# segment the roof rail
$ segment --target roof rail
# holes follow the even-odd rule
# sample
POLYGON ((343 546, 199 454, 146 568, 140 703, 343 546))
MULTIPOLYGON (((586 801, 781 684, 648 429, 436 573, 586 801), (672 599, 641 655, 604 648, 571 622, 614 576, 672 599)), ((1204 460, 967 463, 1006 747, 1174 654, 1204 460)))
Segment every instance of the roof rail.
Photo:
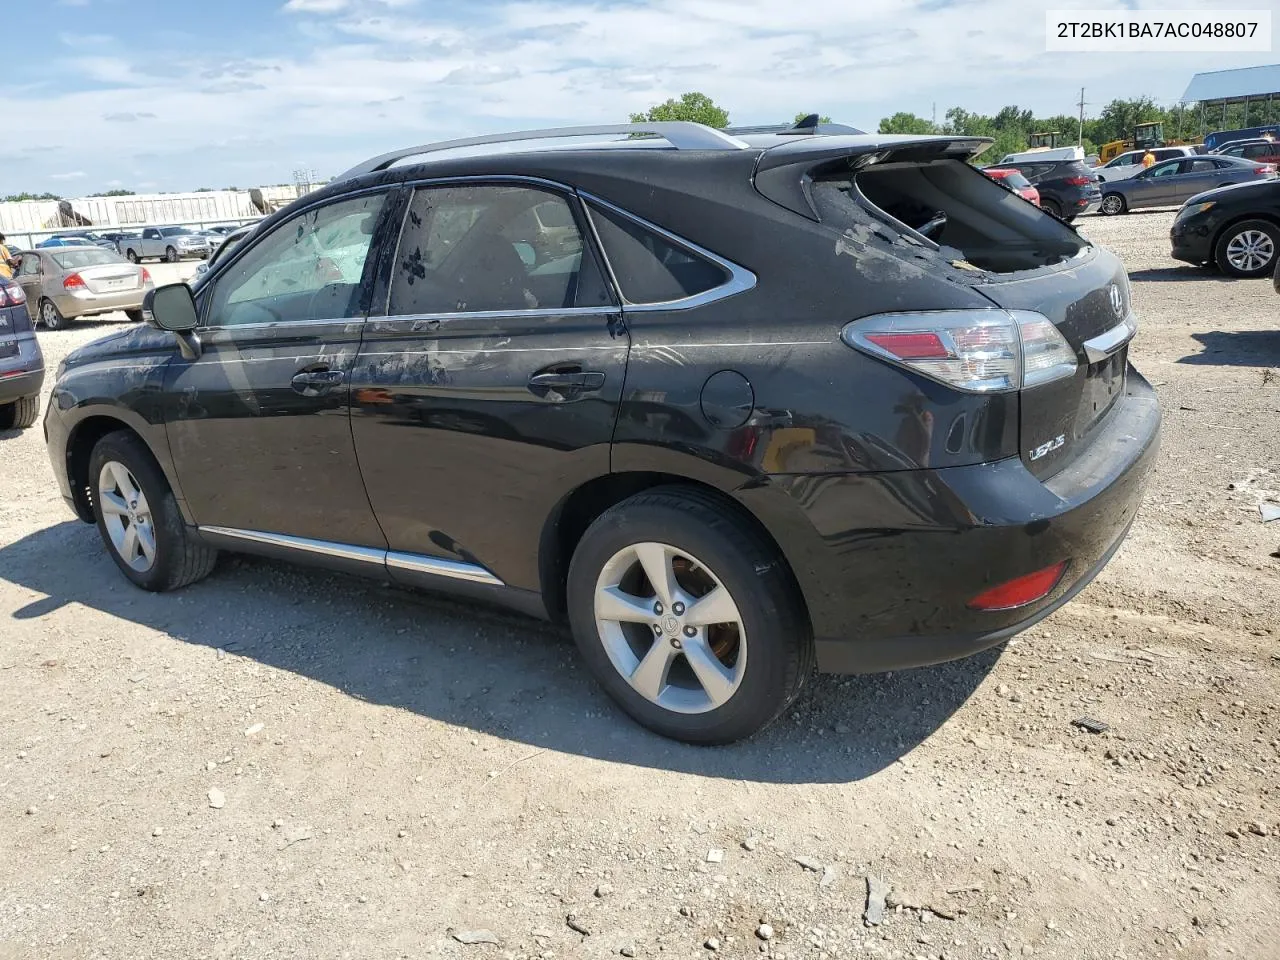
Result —
POLYGON ((458 139, 407 148, 380 155, 355 166, 336 179, 345 180, 366 174, 386 170, 405 158, 460 148, 536 140, 611 135, 648 135, 664 137, 677 150, 739 150, 748 148, 748 144, 725 133, 705 125, 687 121, 662 121, 647 123, 635 123, 541 129, 458 139))

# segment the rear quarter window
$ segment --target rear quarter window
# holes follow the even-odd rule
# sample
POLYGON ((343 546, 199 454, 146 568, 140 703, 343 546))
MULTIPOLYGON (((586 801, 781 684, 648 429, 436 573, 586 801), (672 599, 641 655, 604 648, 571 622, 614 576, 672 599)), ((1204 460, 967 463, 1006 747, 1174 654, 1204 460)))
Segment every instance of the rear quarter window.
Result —
POLYGON ((712 290, 728 281, 729 276, 721 267, 683 248, 628 218, 609 210, 592 205, 591 216, 605 253, 624 297, 632 304, 655 304, 681 300, 712 290))

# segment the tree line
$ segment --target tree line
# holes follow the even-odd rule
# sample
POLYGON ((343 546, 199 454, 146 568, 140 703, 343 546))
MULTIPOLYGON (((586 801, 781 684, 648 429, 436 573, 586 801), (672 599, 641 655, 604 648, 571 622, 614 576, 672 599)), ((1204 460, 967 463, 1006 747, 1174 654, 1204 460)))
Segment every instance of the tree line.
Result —
MULTIPOLYGON (((1106 142, 1131 139, 1137 123, 1163 122, 1165 139, 1199 143, 1209 131, 1256 126, 1280 121, 1280 100, 1271 105, 1262 101, 1250 105, 1247 119, 1243 103, 1210 109, 1194 103, 1162 108, 1152 97, 1113 100, 1095 117, 1084 119, 1082 131, 1079 117, 1066 114, 1042 116, 1016 105, 1005 106, 992 116, 972 112, 957 106, 949 108, 940 124, 910 112, 899 112, 880 120, 877 132, 889 134, 936 134, 991 137, 995 142, 984 156, 997 157, 1027 149, 1032 133, 1060 132, 1065 144, 1075 144, 1081 133, 1085 154, 1094 154, 1106 142)), ((730 112, 701 92, 690 92, 630 116, 633 122, 687 120, 722 129, 730 124, 730 112)), ((797 121, 807 114, 802 111, 795 116, 797 121)))

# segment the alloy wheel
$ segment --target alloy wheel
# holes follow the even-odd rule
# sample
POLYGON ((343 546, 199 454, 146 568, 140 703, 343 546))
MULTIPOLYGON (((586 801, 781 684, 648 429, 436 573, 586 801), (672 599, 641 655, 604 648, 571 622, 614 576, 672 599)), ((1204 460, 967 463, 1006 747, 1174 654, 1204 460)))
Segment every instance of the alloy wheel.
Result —
POLYGON ((726 704, 741 686, 747 659, 747 637, 739 609, 728 589, 712 571, 687 552, 664 543, 643 542, 620 549, 602 568, 595 589, 594 607, 597 630, 612 665, 634 690, 659 707, 678 713, 695 714, 709 712, 726 704))
POLYGON ((51 330, 55 330, 60 327, 62 319, 57 309, 53 303, 47 300, 42 303, 40 311, 42 321, 45 327, 51 330))
POLYGON ((156 539, 150 506, 139 484, 126 466, 116 461, 107 461, 99 473, 98 494, 103 520, 112 546, 127 565, 138 573, 145 573, 154 565, 156 554, 156 539))
POLYGON ((1238 270, 1244 272, 1253 272, 1261 270, 1270 263, 1275 254, 1275 244, 1271 237, 1263 231, 1250 229, 1241 232, 1231 239, 1227 246, 1226 255, 1229 263, 1238 270))
POLYGON ((1112 194, 1104 198, 1102 205, 1102 212, 1109 215, 1115 215, 1120 213, 1123 208, 1123 203, 1121 199, 1118 195, 1112 194))

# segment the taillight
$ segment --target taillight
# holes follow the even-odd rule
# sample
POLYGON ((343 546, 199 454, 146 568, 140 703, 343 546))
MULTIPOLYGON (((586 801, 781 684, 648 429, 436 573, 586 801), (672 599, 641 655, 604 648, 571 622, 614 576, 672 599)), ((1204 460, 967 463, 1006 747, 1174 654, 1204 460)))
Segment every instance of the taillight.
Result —
POLYGON ((1077 186, 1087 185, 1094 182, 1094 178, 1087 176, 1075 176, 1065 178, 1064 182, 1070 185, 1077 186))
POLYGON ((1277 171, 1277 166, 1273 164, 1265 164, 1254 167, 1254 174, 1265 175, 1274 175, 1277 171))
POLYGON ((24 290, 19 284, 7 281, 0 281, 0 307, 7 306, 17 306, 26 303, 27 298, 24 290))
POLYGON ((983 592, 969 601, 968 606, 973 609, 987 611, 1011 610, 1032 603, 1045 597, 1059 584, 1068 562, 1062 561, 1050 567, 1006 582, 983 592))
POLYGON ((845 344, 965 392, 982 393, 1009 392, 1073 376, 1078 368, 1076 355, 1059 330, 1043 315, 1029 311, 1012 311, 979 309, 873 315, 846 325, 840 335, 845 344))
POLYGON ((64 288, 69 291, 76 290, 85 289, 86 285, 82 277, 77 273, 73 273, 65 278, 63 281, 64 288))
POLYGON ((144 268, 140 268, 141 276, 141 280, 144 285, 152 282, 152 279, 148 271, 144 268))

